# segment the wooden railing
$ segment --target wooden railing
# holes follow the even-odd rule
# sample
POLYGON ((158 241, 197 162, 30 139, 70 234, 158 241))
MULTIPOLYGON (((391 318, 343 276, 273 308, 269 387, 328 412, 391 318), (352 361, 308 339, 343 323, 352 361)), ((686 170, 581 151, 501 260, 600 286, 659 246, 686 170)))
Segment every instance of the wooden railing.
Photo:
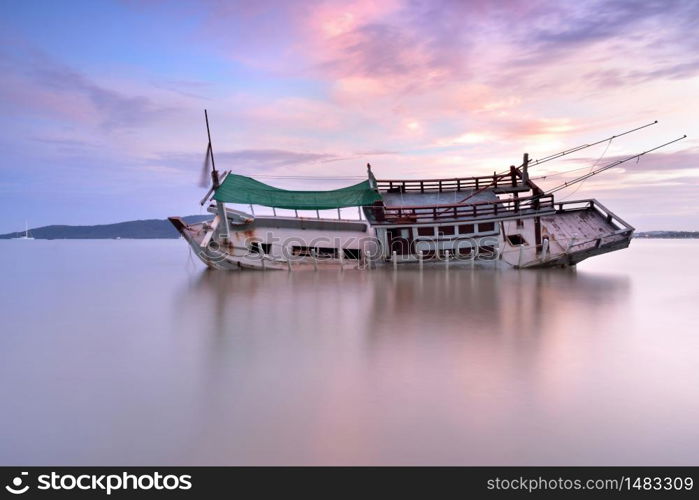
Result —
POLYGON ((550 212, 554 210, 554 200, 552 195, 547 195, 536 197, 480 202, 464 205, 465 204, 422 206, 374 207, 368 209, 373 217, 375 223, 386 224, 426 222, 451 219, 462 220, 468 220, 489 217, 507 217, 519 215, 530 215, 535 212, 543 211, 550 212))
POLYGON ((418 180, 376 180, 379 192, 436 192, 451 191, 476 190, 485 188, 512 187, 516 187, 518 184, 517 178, 521 178, 521 173, 517 170, 514 175, 510 172, 503 174, 496 174, 487 176, 460 178, 418 180))

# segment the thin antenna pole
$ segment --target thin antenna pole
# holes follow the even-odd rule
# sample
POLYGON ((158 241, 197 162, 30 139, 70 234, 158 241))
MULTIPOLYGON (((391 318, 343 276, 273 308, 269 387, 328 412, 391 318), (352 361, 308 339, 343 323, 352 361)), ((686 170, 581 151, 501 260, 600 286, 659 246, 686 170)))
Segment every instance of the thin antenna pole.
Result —
POLYGON ((644 155, 661 148, 684 139, 688 136, 684 135, 681 137, 640 153, 611 163, 591 172, 567 182, 565 182, 549 190, 544 194, 548 195, 561 190, 571 185, 575 184, 595 175, 609 169, 636 158, 639 158, 644 155))

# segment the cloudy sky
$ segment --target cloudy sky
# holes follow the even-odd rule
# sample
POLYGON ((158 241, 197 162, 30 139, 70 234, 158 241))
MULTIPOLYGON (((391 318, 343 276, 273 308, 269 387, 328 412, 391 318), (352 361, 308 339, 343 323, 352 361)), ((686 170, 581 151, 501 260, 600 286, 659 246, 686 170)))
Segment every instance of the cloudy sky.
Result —
POLYGON ((3 152, 0 167, 0 233, 18 229, 28 219, 31 227, 57 223, 86 224, 199 213, 197 181, 206 145, 203 108, 209 109, 217 165, 282 187, 300 188, 299 180, 287 176, 318 176, 313 188, 330 189, 358 181, 370 161, 378 177, 426 177, 482 175, 520 162, 524 151, 536 158, 657 120, 658 124, 632 135, 581 152, 572 158, 539 166, 531 175, 545 176, 543 187, 552 187, 568 177, 556 173, 578 168, 577 174, 686 134, 688 138, 661 151, 593 178, 577 189, 560 192, 561 198, 595 197, 640 229, 699 229, 699 2, 692 1, 424 1, 218 1, 0 0, 0 146, 3 152))

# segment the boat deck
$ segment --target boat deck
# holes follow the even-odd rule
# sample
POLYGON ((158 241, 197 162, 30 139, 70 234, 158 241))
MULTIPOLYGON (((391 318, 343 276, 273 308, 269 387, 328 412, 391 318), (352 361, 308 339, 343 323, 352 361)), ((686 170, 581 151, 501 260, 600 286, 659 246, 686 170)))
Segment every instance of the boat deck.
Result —
POLYGON ((583 200, 557 204, 559 208, 555 214, 541 217, 541 237, 547 241, 548 247, 544 253, 542 245, 534 245, 535 237, 533 224, 526 224, 522 227, 517 226, 517 220, 503 221, 504 232, 507 236, 503 258, 513 265, 519 267, 531 267, 575 264, 588 257, 628 246, 632 236, 634 228, 594 200, 583 200), (518 235, 524 240, 524 244, 513 244, 509 238, 513 235, 518 235))

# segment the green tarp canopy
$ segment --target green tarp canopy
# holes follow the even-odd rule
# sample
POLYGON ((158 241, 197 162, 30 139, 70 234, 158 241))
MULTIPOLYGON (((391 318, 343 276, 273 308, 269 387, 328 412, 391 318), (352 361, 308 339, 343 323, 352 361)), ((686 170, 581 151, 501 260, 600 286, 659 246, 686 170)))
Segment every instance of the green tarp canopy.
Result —
POLYGON ((354 206, 367 206, 381 200, 380 195, 370 187, 369 180, 344 188, 328 191, 291 191, 274 187, 245 176, 229 174, 224 180, 216 191, 214 197, 217 201, 292 209, 330 209, 354 206))

